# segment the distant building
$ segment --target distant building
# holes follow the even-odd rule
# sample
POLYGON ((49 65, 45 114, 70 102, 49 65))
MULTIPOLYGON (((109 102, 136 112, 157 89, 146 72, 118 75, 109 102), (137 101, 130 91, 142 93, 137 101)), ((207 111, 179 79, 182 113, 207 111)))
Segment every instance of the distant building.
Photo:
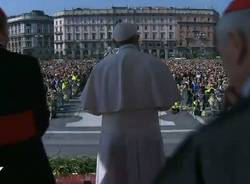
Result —
POLYGON ((188 54, 192 54, 193 56, 198 55, 204 56, 213 54, 215 51, 215 26, 219 19, 219 13, 214 10, 208 9, 178 9, 177 12, 177 42, 178 52, 180 56, 184 56, 188 54))
POLYGON ((80 9, 66 10, 55 13, 54 18, 54 50, 57 58, 67 57, 74 58, 82 58, 90 56, 103 56, 106 49, 112 45, 112 34, 114 26, 119 22, 127 22, 136 23, 141 37, 141 47, 144 52, 150 53, 161 58, 166 58, 179 55, 192 54, 197 51, 207 54, 214 52, 215 48, 214 41, 214 28, 219 16, 219 15, 215 10, 205 9, 188 9, 162 8, 143 7, 139 8, 117 7, 113 7, 109 9, 80 9))
POLYGON ((49 59, 53 57, 54 53, 54 40, 53 35, 54 37, 53 24, 53 17, 46 15, 41 11, 35 10, 29 13, 25 13, 21 15, 9 17, 8 22, 9 26, 9 30, 10 40, 8 47, 9 50, 15 52, 34 56, 41 59, 49 59))

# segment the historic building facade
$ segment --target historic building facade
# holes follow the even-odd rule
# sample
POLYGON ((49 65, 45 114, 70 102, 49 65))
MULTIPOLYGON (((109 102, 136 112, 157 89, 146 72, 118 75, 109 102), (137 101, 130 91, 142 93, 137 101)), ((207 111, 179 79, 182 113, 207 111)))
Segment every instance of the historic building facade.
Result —
POLYGON ((31 55, 41 59, 51 59, 54 55, 54 36, 53 17, 46 15, 41 11, 35 10, 29 13, 25 13, 21 15, 9 17, 8 21, 9 27, 9 31, 10 41, 8 47, 9 50, 14 52, 18 52, 18 53, 31 55))
POLYGON ((177 12, 177 30, 176 34, 177 40, 178 55, 183 56, 190 54, 193 56, 203 56, 210 55, 215 53, 215 26, 219 19, 219 13, 214 10, 206 9, 179 9, 177 12))
POLYGON ((152 53, 152 54, 161 58, 166 58, 179 55, 181 56, 199 51, 203 53, 209 53, 215 51, 214 40, 214 27, 220 15, 215 10, 201 9, 186 9, 164 8, 160 8, 144 7, 140 8, 114 7, 109 9, 80 9, 66 10, 55 13, 54 18, 54 47, 56 58, 68 57, 75 58, 83 58, 91 55, 102 56, 105 50, 112 45, 112 32, 115 25, 120 21, 135 23, 138 25, 138 32, 140 33, 141 43, 141 49, 145 52, 152 53))

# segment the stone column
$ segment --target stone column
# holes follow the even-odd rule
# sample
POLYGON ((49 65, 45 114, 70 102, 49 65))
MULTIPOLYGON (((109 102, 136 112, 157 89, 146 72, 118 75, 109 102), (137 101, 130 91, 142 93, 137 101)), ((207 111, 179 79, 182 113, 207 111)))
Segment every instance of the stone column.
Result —
POLYGON ((165 49, 165 58, 167 61, 168 57, 168 49, 165 49))
POLYGON ((96 50, 96 55, 98 59, 100 53, 100 49, 98 47, 96 50))
POLYGON ((75 58, 75 49, 71 49, 71 53, 73 54, 71 56, 74 60, 75 58))
POLYGON ((88 56, 92 55, 91 54, 91 50, 92 49, 88 48, 88 56))
POLYGON ((83 48, 81 46, 80 51, 80 58, 82 61, 83 57, 83 48))
POLYGON ((157 53, 157 57, 160 58, 160 50, 158 49, 156 49, 157 53))

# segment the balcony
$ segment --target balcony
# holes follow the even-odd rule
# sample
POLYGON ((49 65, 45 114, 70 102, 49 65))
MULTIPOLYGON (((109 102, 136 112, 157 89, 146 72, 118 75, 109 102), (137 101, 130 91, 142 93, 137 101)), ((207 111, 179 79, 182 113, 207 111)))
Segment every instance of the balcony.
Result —
POLYGON ((62 35, 63 33, 64 32, 57 31, 53 33, 56 35, 62 35))

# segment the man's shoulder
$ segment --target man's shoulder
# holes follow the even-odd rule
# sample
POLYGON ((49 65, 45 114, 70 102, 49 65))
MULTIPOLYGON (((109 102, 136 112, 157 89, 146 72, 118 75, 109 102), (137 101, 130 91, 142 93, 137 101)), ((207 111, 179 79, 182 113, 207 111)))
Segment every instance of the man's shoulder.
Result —
MULTIPOLYGON (((249 129, 250 127, 249 121, 250 117, 250 99, 244 99, 246 100, 239 103, 239 104, 229 111, 223 113, 217 118, 209 123, 205 126, 200 128, 193 136, 193 141, 194 139, 196 143, 204 145, 205 144, 214 144, 227 142, 232 139, 235 135, 235 134, 239 134, 243 133, 245 129, 249 129)), ((249 133, 249 137, 250 139, 250 135, 249 133)))
POLYGON ((111 63, 115 61, 115 56, 117 55, 113 54, 110 54, 112 55, 109 55, 100 60, 96 65, 93 70, 94 71, 101 69, 104 67, 106 67, 111 64, 111 63))
POLYGON ((187 138, 185 140, 176 151, 172 157, 171 162, 175 162, 177 160, 184 159, 183 155, 189 155, 196 154, 198 149, 200 154, 205 154, 209 155, 212 152, 216 151, 216 153, 223 153, 227 147, 237 150, 238 146, 244 146, 248 145, 248 141, 250 138, 249 130, 250 128, 249 118, 250 120, 250 98, 242 101, 239 104, 229 111, 223 113, 217 118, 213 121, 195 131, 187 138), (236 142, 237 144, 231 145, 236 142))
POLYGON ((36 66, 38 62, 38 61, 35 57, 27 55, 18 54, 14 53, 16 55, 14 57, 21 59, 19 60, 22 61, 31 66, 36 66))
POLYGON ((155 57, 151 54, 144 52, 140 50, 132 50, 130 51, 126 54, 133 56, 133 58, 135 54, 138 58, 142 58, 147 61, 160 61, 159 59, 155 57), (133 52, 133 54, 129 53, 132 52, 133 52))
POLYGON ((175 152, 168 160, 163 171, 157 181, 157 183, 187 183, 193 181, 198 177, 199 173, 196 172, 200 167, 202 165, 201 173, 207 175, 213 169, 219 168, 218 171, 223 167, 226 162, 237 161, 242 161, 241 157, 243 148, 247 155, 248 152, 250 135, 249 132, 250 126, 249 122, 250 114, 250 107, 242 102, 237 106, 231 110, 222 114, 220 117, 208 124, 202 127, 187 138, 175 152), (216 163, 215 167, 211 167, 211 163, 216 163))
POLYGON ((149 64, 156 64, 156 63, 160 65, 164 64, 165 65, 162 61, 162 60, 156 57, 151 54, 140 51, 140 53, 139 51, 140 55, 143 59, 143 61, 148 61, 149 64))
POLYGON ((148 71, 156 70, 160 68, 165 68, 166 66, 161 60, 149 54, 142 52, 138 50, 134 50, 130 51, 131 50, 124 50, 126 51, 121 51, 117 53, 107 56, 100 61, 95 67, 93 71, 97 71, 105 69, 113 69, 113 67, 121 66, 125 67, 126 66, 130 66, 132 65, 136 67, 142 68, 145 70, 150 70, 148 71))
POLYGON ((5 62, 11 62, 13 64, 21 64, 23 66, 27 65, 32 66, 36 65, 38 62, 39 61, 35 58, 31 56, 27 55, 25 55, 13 52, 7 51, 6 50, 4 56, 7 61, 5 62))
POLYGON ((108 68, 115 65, 119 65, 119 63, 124 61, 125 60, 124 53, 117 52, 119 53, 114 53, 109 55, 105 57, 101 60, 100 60, 98 64, 96 65, 94 70, 102 69, 104 68, 108 68))

